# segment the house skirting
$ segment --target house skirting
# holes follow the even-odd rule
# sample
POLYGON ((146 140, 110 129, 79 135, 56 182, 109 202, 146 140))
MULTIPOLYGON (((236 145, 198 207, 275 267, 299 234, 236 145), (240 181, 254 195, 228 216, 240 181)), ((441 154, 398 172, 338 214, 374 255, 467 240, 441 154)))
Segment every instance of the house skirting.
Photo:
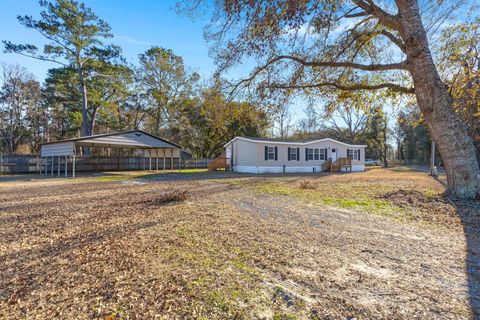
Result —
MULTIPOLYGON (((270 166, 266 167, 248 166, 241 166, 237 165, 233 167, 233 171, 243 173, 254 173, 258 174, 267 173, 304 173, 321 172, 322 170, 321 166, 313 166, 285 167, 285 172, 283 166, 270 166)), ((364 165, 352 165, 352 172, 360 172, 364 171, 364 165)))

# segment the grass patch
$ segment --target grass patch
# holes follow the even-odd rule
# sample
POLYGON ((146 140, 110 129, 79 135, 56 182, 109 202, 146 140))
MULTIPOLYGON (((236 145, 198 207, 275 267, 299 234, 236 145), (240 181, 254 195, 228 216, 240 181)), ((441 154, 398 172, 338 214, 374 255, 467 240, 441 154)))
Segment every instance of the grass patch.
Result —
POLYGON ((262 192, 292 196, 324 205, 335 206, 345 208, 359 208, 371 212, 381 212, 382 210, 386 213, 391 210, 391 206, 387 201, 373 198, 360 194, 351 195, 347 198, 331 196, 327 194, 318 188, 315 187, 314 183, 310 182, 307 183, 302 181, 298 187, 294 186, 281 185, 267 182, 256 186, 256 189, 262 192))
POLYGON ((103 176, 99 176, 89 177, 85 179, 101 182, 107 182, 122 181, 135 179, 138 177, 134 176, 114 175, 107 175, 103 176))
POLYGON ((388 202, 384 201, 367 198, 359 199, 346 199, 342 198, 324 197, 321 201, 327 205, 337 206, 347 208, 357 208, 355 207, 369 208, 384 209, 388 208, 388 202))
POLYGON ((426 224, 432 227, 455 225, 459 223, 455 213, 455 209, 441 197, 442 190, 432 183, 431 178, 427 177, 423 178, 422 174, 407 174, 395 173, 390 169, 380 171, 384 176, 378 177, 374 176, 362 177, 358 175, 331 175, 301 180, 297 178, 285 177, 275 179, 243 180, 237 180, 233 184, 252 188, 260 192, 295 197, 302 200, 329 206, 356 210, 389 217, 402 222, 412 222, 426 224))

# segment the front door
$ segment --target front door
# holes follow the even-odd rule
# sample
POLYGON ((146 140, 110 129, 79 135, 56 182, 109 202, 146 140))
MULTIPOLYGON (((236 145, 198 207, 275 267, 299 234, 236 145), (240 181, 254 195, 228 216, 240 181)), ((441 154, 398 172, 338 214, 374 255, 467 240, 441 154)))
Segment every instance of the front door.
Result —
POLYGON ((336 161, 337 157, 336 152, 336 148, 332 148, 331 151, 331 155, 332 163, 336 161))

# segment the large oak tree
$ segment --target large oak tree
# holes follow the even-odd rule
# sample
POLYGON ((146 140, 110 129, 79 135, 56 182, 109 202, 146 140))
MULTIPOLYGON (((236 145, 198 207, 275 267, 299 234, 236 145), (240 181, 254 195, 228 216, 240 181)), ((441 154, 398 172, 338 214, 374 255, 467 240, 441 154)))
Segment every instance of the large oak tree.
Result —
POLYGON ((243 0, 225 0, 216 2, 213 18, 207 29, 207 37, 212 43, 212 54, 216 57, 220 72, 233 66, 254 61, 257 65, 248 76, 237 84, 236 88, 252 85, 264 90, 279 90, 287 92, 302 90, 308 94, 321 94, 325 90, 371 90, 414 95, 433 138, 437 144, 446 168, 448 180, 447 194, 455 198, 474 198, 480 196, 480 173, 472 140, 467 133, 464 123, 454 110, 452 97, 446 84, 442 82, 431 54, 427 31, 435 32, 438 27, 434 22, 444 19, 450 9, 460 1, 424 1, 420 4, 415 0, 382 1, 378 0, 261 0, 257 1, 243 0))

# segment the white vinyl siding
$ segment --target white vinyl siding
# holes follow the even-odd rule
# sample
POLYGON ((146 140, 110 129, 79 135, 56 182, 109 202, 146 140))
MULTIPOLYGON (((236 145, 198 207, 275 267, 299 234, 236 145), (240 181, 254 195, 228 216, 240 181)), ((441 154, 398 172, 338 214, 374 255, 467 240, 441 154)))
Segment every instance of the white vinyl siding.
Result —
POLYGON ((74 143, 72 142, 65 142, 61 143, 57 143, 42 145, 41 148, 41 157, 62 156, 72 156, 74 153, 74 143))

